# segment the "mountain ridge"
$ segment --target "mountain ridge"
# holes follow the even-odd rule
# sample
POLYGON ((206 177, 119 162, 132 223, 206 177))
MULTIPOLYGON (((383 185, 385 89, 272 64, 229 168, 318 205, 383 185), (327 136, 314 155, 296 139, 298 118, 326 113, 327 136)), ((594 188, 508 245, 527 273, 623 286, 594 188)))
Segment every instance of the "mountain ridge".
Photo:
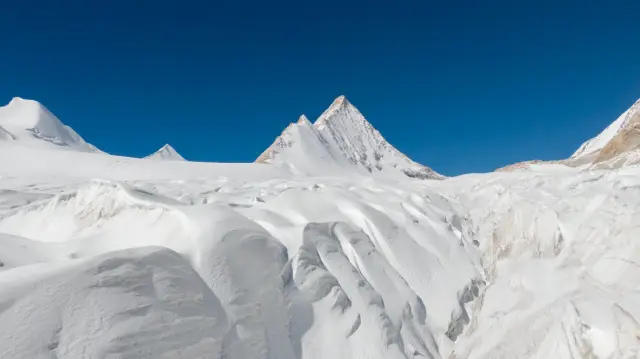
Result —
POLYGON ((335 99, 313 124, 303 115, 298 121, 287 126, 281 135, 277 137, 273 144, 259 156, 256 163, 270 163, 282 167, 286 167, 299 174, 318 174, 322 172, 331 172, 337 168, 354 170, 363 174, 398 176, 422 179, 440 179, 445 178, 428 167, 415 162, 392 146, 366 119, 363 114, 342 95, 335 99), (306 157, 327 162, 323 168, 310 168, 308 164, 301 160, 298 152, 304 151, 309 150, 306 157))

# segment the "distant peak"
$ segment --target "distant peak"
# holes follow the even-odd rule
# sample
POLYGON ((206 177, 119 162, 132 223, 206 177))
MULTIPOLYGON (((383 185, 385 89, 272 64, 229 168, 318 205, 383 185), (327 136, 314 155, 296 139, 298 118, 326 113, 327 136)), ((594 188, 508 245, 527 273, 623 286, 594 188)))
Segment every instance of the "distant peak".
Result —
POLYGON ((308 119, 303 113, 299 118, 297 122, 299 124, 304 124, 311 125, 311 123, 308 119))
POLYGON ((149 159, 173 160, 180 161, 186 161, 170 144, 166 144, 159 149, 159 150, 152 154, 144 158, 149 159))

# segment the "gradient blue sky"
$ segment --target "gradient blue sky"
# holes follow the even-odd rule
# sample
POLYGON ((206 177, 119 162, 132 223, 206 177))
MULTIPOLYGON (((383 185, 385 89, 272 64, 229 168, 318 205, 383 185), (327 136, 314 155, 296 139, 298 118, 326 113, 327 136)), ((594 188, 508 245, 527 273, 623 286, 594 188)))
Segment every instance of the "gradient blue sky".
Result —
POLYGON ((568 157, 581 143, 601 131, 640 96, 640 1, 473 1, 325 1, 215 2, 203 1, 63 1, 6 2, 2 7, 0 65, 0 102, 7 102, 14 96, 37 99, 91 143, 112 154, 143 156, 170 142, 185 158, 202 161, 241 162, 254 160, 288 124, 304 112, 313 121, 339 94, 345 94, 390 142, 409 156, 447 175, 485 171, 526 159, 554 159, 568 157))

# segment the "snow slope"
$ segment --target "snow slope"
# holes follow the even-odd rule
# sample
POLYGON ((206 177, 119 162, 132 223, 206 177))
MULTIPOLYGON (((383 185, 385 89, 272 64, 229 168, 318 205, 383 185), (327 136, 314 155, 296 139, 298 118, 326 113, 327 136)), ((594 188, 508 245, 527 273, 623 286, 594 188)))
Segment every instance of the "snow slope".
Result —
POLYGON ((613 169, 636 164, 640 164, 640 100, 638 100, 603 131, 595 137, 583 143, 577 151, 568 159, 549 161, 541 161, 537 160, 521 162, 498 169, 497 171, 529 171, 533 165, 559 164, 571 167, 586 169, 613 169))
POLYGON ((352 170, 367 175, 397 178, 440 179, 445 178, 428 167, 415 163, 387 142, 382 136, 344 96, 339 96, 331 105, 312 125, 303 114, 297 123, 289 125, 270 147, 256 161, 260 163, 264 162, 287 168, 296 174, 315 175, 338 171, 352 170))
POLYGON ((152 161, 144 159, 89 153, 66 151, 52 151, 12 144, 17 141, 0 142, 0 163, 3 167, 0 171, 0 176, 52 178, 101 179, 127 181, 131 180, 154 179, 192 180, 202 178, 214 178, 223 177, 231 179, 266 179, 282 177, 288 175, 283 171, 269 165, 232 163, 203 163, 183 161, 152 161), (70 166, 73 162, 77 166, 70 166))
POLYGON ((570 158, 579 158, 593 153, 602 149, 621 131, 629 125, 633 117, 640 112, 640 100, 638 100, 626 111, 622 114, 602 132, 595 137, 583 143, 580 147, 570 158))
POLYGON ((158 160, 183 161, 185 160, 173 147, 166 143, 164 146, 154 153, 150 155, 145 157, 145 159, 158 160))
POLYGON ((16 97, 7 105, 0 108, 0 140, 13 139, 22 144, 39 148, 71 150, 83 152, 100 152, 97 148, 85 142, 74 130, 60 122, 57 117, 47 110, 44 106, 37 102, 32 100, 27 100, 16 97))

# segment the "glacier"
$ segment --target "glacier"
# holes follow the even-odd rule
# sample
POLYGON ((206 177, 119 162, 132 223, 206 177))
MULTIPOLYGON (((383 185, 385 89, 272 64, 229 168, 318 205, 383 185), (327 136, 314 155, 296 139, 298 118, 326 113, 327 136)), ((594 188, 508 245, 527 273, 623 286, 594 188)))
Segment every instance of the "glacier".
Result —
MULTIPOLYGON (((185 161, 168 145, 149 158, 112 156, 93 147, 36 101, 16 99, 0 111, 0 358, 191 358, 238 359, 429 358, 433 359, 552 358, 640 358, 640 226, 640 167, 631 162, 614 166, 573 165, 562 162, 515 166, 512 170, 447 178, 405 156, 388 142, 343 95, 313 123, 303 116, 284 131, 255 163, 205 163, 185 161)), ((626 126, 616 122, 611 130, 582 146, 574 158, 600 151, 626 126)), ((620 137, 617 156, 633 156, 635 145, 629 135, 620 137)))

